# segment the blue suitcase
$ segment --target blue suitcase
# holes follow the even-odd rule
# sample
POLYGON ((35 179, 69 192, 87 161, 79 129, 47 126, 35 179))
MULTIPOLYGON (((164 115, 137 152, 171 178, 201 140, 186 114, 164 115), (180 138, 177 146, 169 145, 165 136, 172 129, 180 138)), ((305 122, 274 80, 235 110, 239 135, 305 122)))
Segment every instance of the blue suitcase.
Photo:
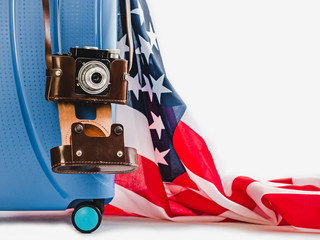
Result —
MULTIPOLYGON (((46 101, 44 97, 45 81, 44 32, 43 16, 41 0, 12 0, 8 1, 0 1, 0 99, 0 121, 1 125, 0 140, 0 210, 64 210, 68 208, 76 208, 73 215, 73 222, 78 231, 89 232, 96 229, 100 223, 104 205, 109 203, 114 195, 114 175, 110 174, 103 175, 99 174, 92 175, 84 174, 56 174, 51 171, 50 154, 50 149, 61 144, 57 104, 46 101), (90 221, 83 222, 83 218, 89 218, 90 221)), ((52 26, 51 31, 53 52, 68 52, 70 47, 78 46, 96 46, 103 49, 116 48, 116 36, 117 4, 116 0, 56 0, 50 1, 51 21, 52 26)), ((90 111, 82 113, 90 116, 90 111)))

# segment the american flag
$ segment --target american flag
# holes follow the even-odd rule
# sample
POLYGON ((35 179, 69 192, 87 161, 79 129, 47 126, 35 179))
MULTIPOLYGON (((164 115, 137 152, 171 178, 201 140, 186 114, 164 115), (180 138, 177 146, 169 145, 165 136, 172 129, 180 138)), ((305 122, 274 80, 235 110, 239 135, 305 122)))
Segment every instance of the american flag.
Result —
MULTIPOLYGON (((175 221, 208 221, 212 222, 235 221, 269 225, 290 225, 297 229, 311 231, 320 229, 320 178, 291 178, 268 181, 258 181, 248 177, 240 176, 226 179, 220 176, 210 152, 204 140, 190 126, 189 114, 185 105, 168 80, 163 65, 156 36, 150 16, 146 0, 131 0, 131 11, 134 47, 135 51, 129 82, 129 103, 125 106, 117 106, 117 113, 116 120, 124 125, 126 145, 137 149, 138 153, 139 170, 133 173, 116 176, 115 193, 115 198, 106 208, 106 214, 116 214, 142 216, 157 219, 163 219, 175 221)), ((118 46, 124 59, 129 57, 129 50, 126 30, 124 1, 119 1, 118 46)))

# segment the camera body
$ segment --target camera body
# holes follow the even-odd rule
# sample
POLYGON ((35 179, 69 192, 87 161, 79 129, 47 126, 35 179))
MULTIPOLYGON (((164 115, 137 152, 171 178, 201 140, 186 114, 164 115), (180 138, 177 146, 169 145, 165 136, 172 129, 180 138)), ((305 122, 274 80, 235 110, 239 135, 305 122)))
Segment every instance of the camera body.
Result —
POLYGON ((127 104, 128 86, 127 60, 119 59, 120 54, 120 50, 116 49, 100 50, 95 47, 75 47, 70 49, 70 53, 52 55, 52 69, 47 69, 46 76, 47 76, 46 89, 46 100, 54 102, 72 102, 105 103, 127 104))
POLYGON ((103 50, 99 50, 95 47, 88 47, 80 48, 76 47, 70 49, 70 54, 76 61, 76 70, 75 74, 76 78, 75 90, 76 94, 106 95, 108 94, 110 82, 110 66, 113 61, 119 58, 120 51, 117 49, 103 50))

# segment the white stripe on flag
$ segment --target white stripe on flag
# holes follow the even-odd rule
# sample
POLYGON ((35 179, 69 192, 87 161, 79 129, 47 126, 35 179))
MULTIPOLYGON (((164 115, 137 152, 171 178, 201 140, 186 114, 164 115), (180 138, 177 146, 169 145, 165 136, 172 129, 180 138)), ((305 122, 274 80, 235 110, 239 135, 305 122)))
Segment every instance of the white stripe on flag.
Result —
MULTIPOLYGON (((238 176, 224 176, 222 180, 223 188, 226 195, 226 196, 230 197, 232 194, 232 185, 234 181, 238 176)), ((290 186, 293 184, 281 183, 271 182, 263 180, 258 180, 261 182, 270 185, 268 186, 279 187, 283 187, 290 186)), ((256 179, 252 181, 257 181, 257 179, 256 179)))
POLYGON ((304 228, 292 226, 293 228, 299 230, 300 232, 315 233, 320 233, 320 229, 314 229, 308 228, 304 228))
POLYGON ((292 178, 293 185, 301 186, 306 185, 312 185, 317 187, 320 188, 320 177, 318 176, 311 176, 309 177, 296 177, 292 178))
POLYGON ((265 214, 270 218, 270 221, 277 225, 279 224, 282 218, 278 218, 277 214, 272 210, 266 207, 262 202, 263 193, 265 188, 263 187, 266 185, 259 183, 259 184, 256 188, 256 182, 253 182, 249 184, 246 190, 247 194, 252 198, 257 205, 263 212, 265 214))
POLYGON ((115 184, 115 196, 111 203, 111 205, 112 205, 123 210, 127 212, 149 217, 157 219, 168 219, 168 216, 164 209, 154 204, 143 197, 139 195, 134 192, 127 189, 117 184, 115 184))
POLYGON ((136 148, 139 155, 140 155, 152 161, 157 164, 154 153, 154 149, 147 119, 143 114, 136 110, 131 107, 124 105, 117 105, 116 122, 121 124, 124 126, 125 144, 126 146, 136 148))
POLYGON ((214 184, 198 176, 192 172, 185 166, 187 172, 189 176, 196 184, 198 188, 203 190, 213 201, 225 208, 230 210, 232 212, 226 212, 220 215, 226 217, 230 217, 236 220, 243 221, 260 224, 266 224, 268 225, 273 224, 268 220, 255 213, 249 209, 232 201, 228 199, 222 194, 219 191, 214 184))
POLYGON ((292 189, 278 188, 259 182, 253 182, 247 186, 247 193, 251 196, 253 197, 259 193, 261 197, 266 194, 290 194, 309 195, 320 195, 320 192, 318 191, 312 191, 298 190, 292 189))

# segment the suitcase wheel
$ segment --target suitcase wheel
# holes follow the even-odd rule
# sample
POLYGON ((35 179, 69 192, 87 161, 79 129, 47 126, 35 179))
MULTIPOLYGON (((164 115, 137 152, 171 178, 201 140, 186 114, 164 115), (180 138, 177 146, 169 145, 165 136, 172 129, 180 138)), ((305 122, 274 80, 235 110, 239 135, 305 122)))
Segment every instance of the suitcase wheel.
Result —
POLYGON ((94 231, 100 226, 102 218, 102 215, 100 210, 99 207, 92 202, 83 202, 85 203, 80 203, 74 210, 72 216, 72 222, 74 227, 79 231, 83 233, 90 233, 94 231))

